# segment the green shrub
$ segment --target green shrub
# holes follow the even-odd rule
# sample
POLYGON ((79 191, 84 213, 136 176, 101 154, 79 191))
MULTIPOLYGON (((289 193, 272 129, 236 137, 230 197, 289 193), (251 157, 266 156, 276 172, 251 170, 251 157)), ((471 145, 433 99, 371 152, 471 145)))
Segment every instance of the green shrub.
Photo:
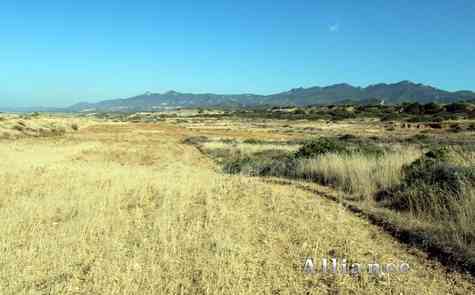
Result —
POLYGON ((443 127, 441 123, 430 123, 428 124, 427 124, 430 128, 435 129, 442 129, 443 127))
POLYGON ((209 141, 207 140, 209 139, 205 136, 192 136, 194 137, 189 137, 184 140, 183 141, 184 144, 196 145, 202 143, 209 141))
POLYGON ((340 136, 339 135, 338 139, 344 141, 350 141, 357 140, 358 138, 358 137, 352 134, 345 134, 340 136))
POLYGON ((252 165, 253 161, 250 157, 246 156, 244 157, 237 157, 233 159, 230 159, 224 162, 223 166, 223 170, 225 173, 234 174, 238 174, 242 172, 244 166, 248 165, 252 165))
POLYGON ((400 210, 409 210, 415 213, 425 213, 436 217, 449 214, 457 209, 458 204, 465 199, 467 188, 475 186, 475 167, 463 167, 452 164, 448 161, 450 157, 448 148, 443 147, 428 152, 424 156, 410 164, 403 167, 402 172, 403 177, 400 185, 378 193, 375 198, 379 201, 389 201, 389 206, 400 210))
POLYGON ((294 114, 299 115, 305 115, 306 113, 304 109, 300 109, 300 108, 296 110, 295 109, 294 114))
POLYGON ((295 171, 296 164, 295 160, 291 157, 286 156, 279 159, 272 159, 238 154, 233 157, 235 158, 227 159, 223 164, 223 172, 231 174, 243 174, 253 176, 291 176, 295 171))
POLYGON ((473 173, 473 169, 453 165, 444 161, 439 161, 431 159, 426 159, 422 160, 418 160, 408 166, 403 168, 403 183, 408 187, 427 186, 436 187, 446 192, 461 193, 465 182, 470 179, 473 173))
POLYGON ((422 122, 427 120, 427 119, 423 117, 425 116, 413 116, 415 117, 411 117, 406 120, 406 122, 413 123, 422 122))
POLYGON ((415 102, 416 103, 410 103, 403 106, 403 111, 406 113, 417 115, 421 114, 423 108, 419 103, 415 102))
POLYGON ((295 154, 295 158, 309 158, 316 157, 323 154, 330 153, 339 153, 348 152, 347 146, 340 141, 332 139, 326 138, 319 138, 321 139, 314 140, 304 144, 295 154))
POLYGON ((339 138, 320 138, 306 143, 294 154, 295 158, 314 158, 324 154, 330 153, 345 154, 358 153, 375 156, 379 156, 383 154, 385 150, 381 147, 363 139, 346 135, 339 138))
POLYGON ((434 102, 431 102, 424 105, 423 106, 423 110, 425 114, 434 114, 443 111, 443 107, 440 105, 434 102))
POLYGON ((450 127, 448 131, 456 133, 463 131, 463 128, 459 125, 461 124, 455 123, 454 123, 449 126, 450 127))
POLYGON ((467 103, 457 102, 456 102, 446 106, 446 110, 451 113, 461 113, 470 111, 470 109, 471 105, 467 103))
POLYGON ((25 126, 21 124, 17 123, 19 124, 14 124, 16 125, 12 126, 12 129, 17 130, 15 131, 23 132, 25 128, 25 126))
POLYGON ((248 144, 261 144, 265 142, 262 140, 252 138, 250 139, 245 139, 243 142, 243 143, 248 144))

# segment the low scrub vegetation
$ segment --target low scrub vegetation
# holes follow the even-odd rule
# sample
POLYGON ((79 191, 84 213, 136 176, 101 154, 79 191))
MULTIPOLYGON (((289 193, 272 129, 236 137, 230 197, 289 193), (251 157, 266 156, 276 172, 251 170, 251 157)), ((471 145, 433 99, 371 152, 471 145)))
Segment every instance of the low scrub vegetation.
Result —
MULTIPOLYGON (((384 121, 428 122, 441 122, 450 120, 467 119, 473 119, 475 116, 475 104, 472 102, 457 102, 449 104, 439 104, 434 102, 423 104, 415 102, 416 103, 402 103, 398 105, 382 105, 378 103, 361 105, 357 103, 345 103, 334 105, 325 105, 298 107, 293 106, 283 107, 273 107, 268 109, 262 108, 239 110, 224 114, 220 114, 220 116, 237 116, 247 118, 263 118, 274 119, 297 120, 318 120, 339 121, 348 119, 365 118, 378 118, 384 121)), ((212 117, 205 114, 201 116, 212 117)))
POLYGON ((386 190, 380 191, 377 195, 377 199, 382 205, 407 214, 423 222, 425 230, 431 233, 430 238, 439 244, 450 245, 470 258, 475 263, 475 214, 475 164, 473 160, 473 152, 467 150, 465 155, 461 156, 460 148, 441 148, 428 152, 417 160, 403 167, 401 183, 386 190))
MULTIPOLYGON (((259 176, 272 176, 306 180, 329 186, 347 194, 349 200, 355 201, 371 211, 384 213, 387 219, 403 227, 412 226, 412 230, 424 232, 430 242, 449 247, 469 258, 475 256, 475 151, 468 146, 433 147, 424 152, 419 146, 413 144, 385 146, 369 140, 365 140, 352 136, 343 136, 339 138, 321 138, 306 142, 297 149, 291 150, 274 146, 266 148, 257 141, 255 145, 224 146, 214 149, 212 145, 208 145, 206 151, 212 156, 219 154, 219 161, 226 173, 259 176)), ((418 141, 414 137, 410 142, 418 141)))

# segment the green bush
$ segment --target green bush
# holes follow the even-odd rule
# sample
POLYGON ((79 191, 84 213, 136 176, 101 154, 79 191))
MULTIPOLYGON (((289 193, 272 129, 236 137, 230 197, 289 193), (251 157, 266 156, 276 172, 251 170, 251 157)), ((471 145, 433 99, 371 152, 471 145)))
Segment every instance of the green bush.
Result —
POLYGON ((343 143, 341 141, 327 138, 319 138, 321 139, 314 140, 304 144, 295 154, 295 158, 309 158, 316 157, 323 154, 330 153, 339 153, 348 152, 347 146, 343 143))
POLYGON ((243 174, 253 176, 291 176, 295 174, 296 166, 296 160, 291 156, 285 155, 281 155, 272 158, 254 155, 256 156, 241 155, 237 154, 233 158, 225 160, 223 164, 223 172, 231 174, 243 174))
POLYGON ((373 143, 363 139, 346 135, 344 135, 339 138, 320 138, 306 143, 294 154, 295 158, 313 158, 323 154, 332 153, 347 154, 356 153, 360 153, 368 155, 379 156, 383 154, 385 149, 373 143))
POLYGON ((440 123, 431 123, 427 124, 430 128, 435 129, 442 129, 443 127, 444 126, 440 123))
POLYGON ((243 143, 248 144, 260 144, 265 143, 265 141, 257 139, 252 138, 250 139, 245 139, 243 142, 243 143))
POLYGON ((403 167, 402 171, 403 177, 400 185, 378 193, 375 198, 379 201, 389 201, 389 206, 396 209, 403 210, 410 210, 416 213, 426 213, 433 216, 440 216, 442 211, 445 216, 455 211, 457 206, 465 197, 467 188, 475 186, 475 167, 463 167, 452 164, 449 161, 450 156, 447 148, 442 147, 428 152, 424 156, 410 164, 403 167))
POLYGON ((15 124, 12 128, 13 129, 20 132, 23 132, 25 128, 24 125, 19 124, 15 124))
POLYGON ((237 158, 227 160, 223 165, 223 170, 225 173, 234 174, 238 174, 242 172, 244 166, 253 164, 253 160, 250 157, 246 156, 247 157, 235 157, 237 158))
POLYGON ((456 133, 463 131, 463 129, 460 124, 456 123, 454 123, 449 126, 450 127, 448 131, 456 133))
POLYGON ((403 106, 403 111, 410 114, 417 115, 421 114, 423 110, 423 108, 419 103, 415 102, 416 103, 410 103, 403 106))
POLYGON ((443 107, 440 105, 434 102, 431 102, 424 105, 423 106, 423 110, 425 114, 434 114, 443 111, 443 107))
POLYGON ((436 187, 446 192, 461 193, 464 185, 473 173, 473 169, 455 166, 444 161, 440 161, 429 159, 422 160, 418 160, 403 169, 403 184, 408 187, 427 186, 436 187))
POLYGON ((467 103, 457 102, 456 102, 446 106, 446 108, 447 112, 454 113, 458 113, 469 112, 470 110, 471 105, 467 103))

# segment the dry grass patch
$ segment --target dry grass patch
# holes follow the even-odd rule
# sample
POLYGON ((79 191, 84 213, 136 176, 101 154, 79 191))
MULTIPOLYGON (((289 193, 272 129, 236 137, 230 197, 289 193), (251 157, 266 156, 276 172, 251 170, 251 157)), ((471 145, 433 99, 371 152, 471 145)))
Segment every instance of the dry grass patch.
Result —
POLYGON ((415 148, 411 148, 407 147, 397 147, 381 156, 376 157, 374 156, 360 153, 350 154, 324 154, 314 158, 305 158, 297 160, 297 167, 295 173, 297 177, 309 180, 317 180, 321 183, 331 185, 346 192, 358 195, 362 198, 370 198, 377 190, 391 187, 399 184, 402 175, 401 168, 405 165, 410 163, 421 156, 421 151, 415 148))
POLYGON ((63 135, 68 132, 76 132, 81 129, 96 123, 93 119, 69 117, 58 117, 60 116, 53 117, 49 115, 37 115, 33 116, 10 114, 2 114, 0 122, 0 139, 15 139, 29 137, 41 137, 58 136, 63 135))

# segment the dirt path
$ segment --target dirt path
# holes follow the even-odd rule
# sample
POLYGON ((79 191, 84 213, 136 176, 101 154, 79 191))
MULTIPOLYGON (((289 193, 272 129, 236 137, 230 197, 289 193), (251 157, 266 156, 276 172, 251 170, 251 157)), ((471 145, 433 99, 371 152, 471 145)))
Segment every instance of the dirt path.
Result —
POLYGON ((473 282, 457 274, 448 274, 438 265, 424 260, 366 221, 355 216, 336 204, 295 187, 265 183, 257 179, 219 174, 212 162, 192 147, 180 142, 193 132, 169 125, 111 124, 94 126, 63 138, 21 140, 14 144, 0 143, 0 150, 7 160, 2 163, 0 175, 0 223, 0 243, 3 253, 0 259, 0 294, 7 294, 314 294, 475 294, 473 282), (357 275, 323 273, 303 274, 304 257, 314 257, 317 263, 324 258, 345 258, 352 263, 408 263, 411 269, 408 273, 394 273, 377 276, 364 273, 357 275))

